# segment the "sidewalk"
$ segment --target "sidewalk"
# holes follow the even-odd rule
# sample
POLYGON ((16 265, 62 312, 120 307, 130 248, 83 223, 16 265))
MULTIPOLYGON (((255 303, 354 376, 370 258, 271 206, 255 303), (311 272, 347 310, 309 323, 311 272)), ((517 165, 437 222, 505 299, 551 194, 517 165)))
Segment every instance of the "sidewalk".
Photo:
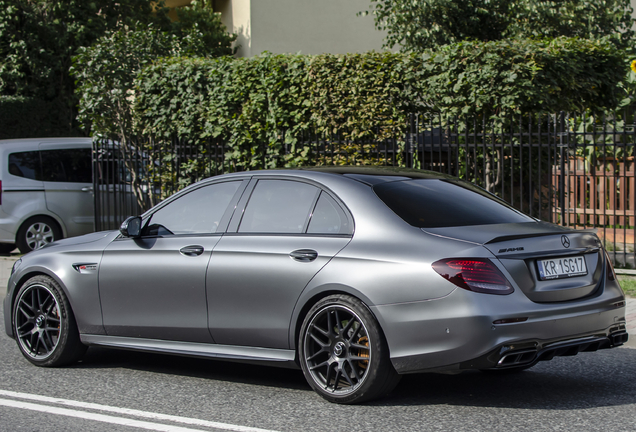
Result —
MULTIPOLYGON (((631 348, 636 348, 636 298, 626 298, 626 310, 627 330, 629 334, 629 341, 623 346, 631 348)), ((13 264, 18 257, 0 257, 0 301, 3 300, 6 294, 6 288, 13 264)))

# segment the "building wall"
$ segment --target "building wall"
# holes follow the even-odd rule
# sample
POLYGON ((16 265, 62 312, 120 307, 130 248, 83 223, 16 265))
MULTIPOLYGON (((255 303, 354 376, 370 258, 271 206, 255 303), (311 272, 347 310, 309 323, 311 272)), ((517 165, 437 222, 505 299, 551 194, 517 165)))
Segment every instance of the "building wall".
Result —
POLYGON ((223 22, 230 31, 238 35, 237 44, 241 46, 236 54, 241 57, 251 57, 266 51, 274 53, 292 53, 313 54, 328 53, 339 54, 382 50, 383 39, 385 34, 375 29, 373 15, 357 16, 358 12, 368 10, 371 6, 370 0, 215 0, 214 5, 215 11, 220 12, 223 22))

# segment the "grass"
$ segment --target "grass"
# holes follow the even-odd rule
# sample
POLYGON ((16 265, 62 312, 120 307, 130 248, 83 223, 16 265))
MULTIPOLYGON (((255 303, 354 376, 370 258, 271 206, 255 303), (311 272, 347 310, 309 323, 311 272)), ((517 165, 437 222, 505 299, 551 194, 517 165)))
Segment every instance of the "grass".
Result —
POLYGON ((627 296, 634 297, 636 298, 636 277, 630 276, 618 275, 618 279, 622 288, 627 296))

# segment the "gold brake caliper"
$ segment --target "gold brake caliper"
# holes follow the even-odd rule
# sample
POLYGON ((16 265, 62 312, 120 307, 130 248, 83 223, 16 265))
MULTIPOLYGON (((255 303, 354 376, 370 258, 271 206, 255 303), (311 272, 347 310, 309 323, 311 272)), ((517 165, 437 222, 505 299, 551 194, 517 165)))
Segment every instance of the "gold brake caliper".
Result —
MULTIPOLYGON (((368 348, 366 349, 358 349, 358 351, 357 355, 360 357, 366 358, 368 359, 370 356, 368 348)), ((368 347, 369 345, 368 339, 365 335, 358 340, 358 344, 368 347)), ((368 366, 368 360, 367 360, 362 360, 358 362, 358 366, 363 369, 366 369, 368 366)))

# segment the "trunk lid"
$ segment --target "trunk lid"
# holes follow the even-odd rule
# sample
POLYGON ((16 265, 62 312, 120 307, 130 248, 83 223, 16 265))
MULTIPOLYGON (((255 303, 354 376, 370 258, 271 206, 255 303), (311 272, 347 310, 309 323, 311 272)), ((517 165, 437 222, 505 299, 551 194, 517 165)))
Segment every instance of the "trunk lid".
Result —
POLYGON ((558 302, 575 300, 593 295, 601 285, 605 260, 601 243, 594 231, 573 230, 543 222, 518 223, 422 229, 427 233, 482 245, 492 253, 508 271, 516 284, 531 301, 538 302, 558 302))

